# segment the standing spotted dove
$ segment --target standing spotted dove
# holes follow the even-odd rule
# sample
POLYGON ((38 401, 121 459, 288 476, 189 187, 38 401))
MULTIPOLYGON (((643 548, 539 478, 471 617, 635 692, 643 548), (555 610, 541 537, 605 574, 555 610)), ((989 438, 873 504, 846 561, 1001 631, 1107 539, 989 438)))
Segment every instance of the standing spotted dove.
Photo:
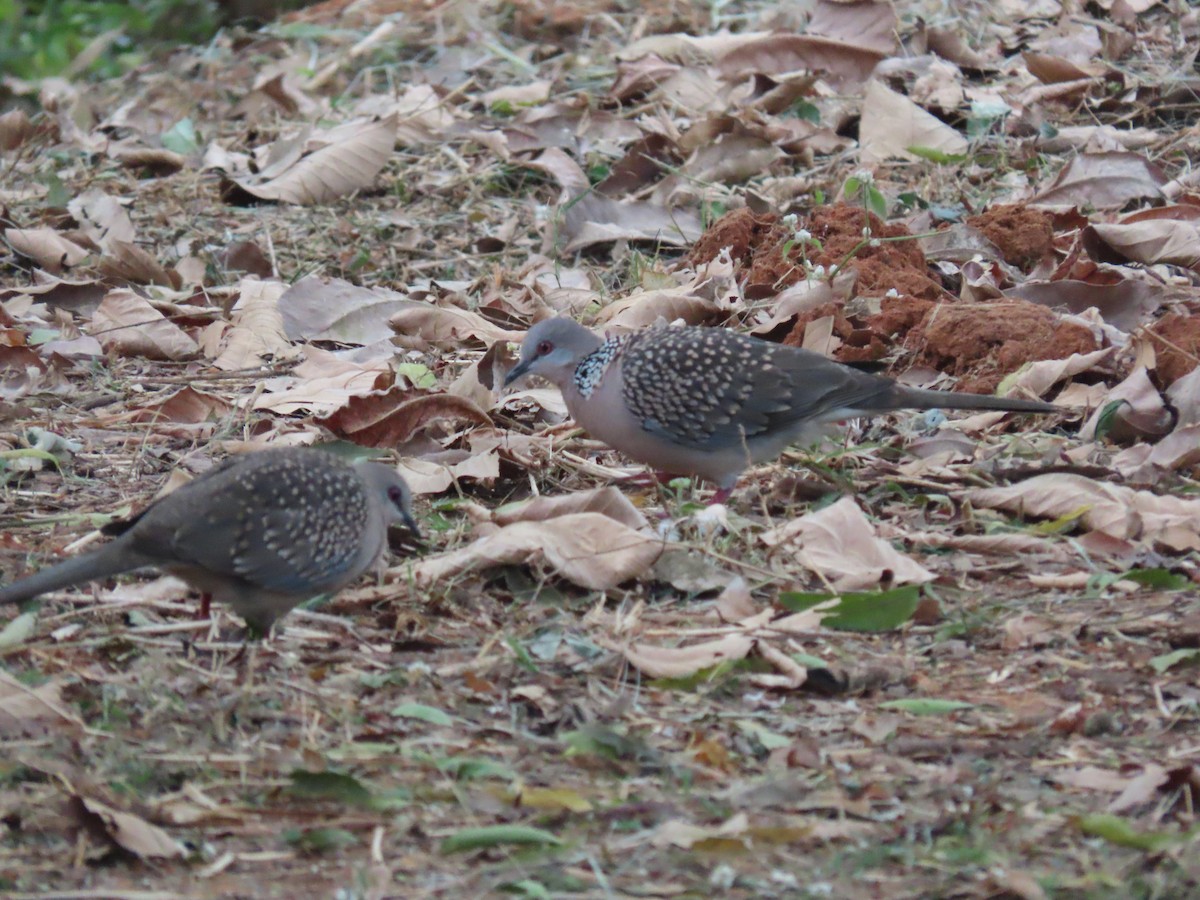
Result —
POLYGON ((777 457, 790 443, 818 438, 821 424, 900 409, 958 408, 1034 412, 1056 412, 1056 406, 1039 401, 913 388, 830 360, 814 352, 755 339, 724 328, 690 327, 659 327, 603 340, 568 317, 546 319, 529 329, 521 345, 519 362, 506 376, 505 387, 527 374, 538 374, 558 387, 574 420, 595 437, 628 456, 667 474, 699 476, 716 484, 719 489, 713 502, 724 501, 747 466, 777 457))
POLYGON ((158 567, 183 579, 205 596, 227 603, 245 620, 252 634, 267 635, 274 621, 308 598, 337 591, 374 567, 387 548, 387 526, 400 521, 417 534, 408 485, 392 468, 376 463, 348 464, 327 453, 300 448, 270 449, 231 459, 151 504, 133 519, 106 526, 105 533, 120 536, 97 551, 61 562, 0 590, 0 603, 25 601, 42 593, 149 566, 158 567))

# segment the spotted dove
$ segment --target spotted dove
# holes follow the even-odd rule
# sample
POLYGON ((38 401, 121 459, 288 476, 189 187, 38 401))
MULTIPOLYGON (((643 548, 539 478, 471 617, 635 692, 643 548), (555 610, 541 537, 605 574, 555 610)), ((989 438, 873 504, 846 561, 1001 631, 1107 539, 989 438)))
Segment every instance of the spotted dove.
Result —
POLYGON ((631 458, 668 474, 698 476, 717 484, 716 502, 725 500, 747 466, 777 457, 789 444, 817 439, 823 423, 900 409, 948 408, 1052 413, 1057 407, 1040 401, 915 388, 832 361, 814 352, 751 338, 725 328, 661 327, 604 339, 567 317, 546 319, 531 328, 522 342, 519 361, 504 380, 507 387, 526 374, 541 375, 560 389, 572 418, 592 435, 631 458))
POLYGON ((303 448, 270 449, 232 458, 148 506, 137 517, 105 527, 106 533, 120 536, 100 549, 56 564, 0 589, 0 603, 24 601, 46 592, 145 567, 157 567, 178 576, 206 596, 229 604, 246 622, 252 634, 266 635, 275 620, 306 599, 339 590, 376 565, 387 548, 387 526, 402 521, 416 534, 409 487, 393 469, 377 463, 348 464, 327 453, 303 448))

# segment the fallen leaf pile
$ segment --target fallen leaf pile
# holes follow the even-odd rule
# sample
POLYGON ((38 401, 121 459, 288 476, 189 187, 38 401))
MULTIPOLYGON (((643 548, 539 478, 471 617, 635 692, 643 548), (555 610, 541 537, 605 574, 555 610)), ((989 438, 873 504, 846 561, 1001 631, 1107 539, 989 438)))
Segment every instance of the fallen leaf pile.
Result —
POLYGON ((0 567, 4 580, 99 541, 96 529, 228 454, 271 445, 333 443, 397 463, 417 495, 425 546, 398 548, 384 577, 294 612, 259 653, 253 683, 242 680, 228 611, 201 622, 177 580, 107 582, 4 614, 0 637, 0 893, 22 896, 258 896, 451 897, 498 896, 1179 897, 1200 895, 1197 842, 1200 628, 1200 157, 1197 8, 1165 2, 942 4, 868 2, 669 4, 327 0, 254 32, 234 27, 109 82, 0 80, 0 567), (538 382, 500 388, 529 325, 562 314, 614 335, 675 321, 730 328, 892 374, 907 384, 1047 399, 1062 409, 1053 416, 906 414, 853 423, 747 473, 728 505, 707 507, 711 487, 679 479, 663 485, 573 425, 557 392, 538 382))

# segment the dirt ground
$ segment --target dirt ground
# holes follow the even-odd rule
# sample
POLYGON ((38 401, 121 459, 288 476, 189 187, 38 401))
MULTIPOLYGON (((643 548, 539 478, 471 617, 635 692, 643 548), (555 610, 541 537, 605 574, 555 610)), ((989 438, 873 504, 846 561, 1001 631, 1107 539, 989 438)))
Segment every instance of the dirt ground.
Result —
POLYGON ((36 608, 0 610, 0 897, 19 898, 692 898, 1180 898, 1200 895, 1197 848, 1200 489, 1200 299, 1195 85, 1186 79, 1200 30, 1196 9, 922 4, 521 3, 320 3, 259 32, 230 30, 106 83, 6 84, 0 138, 0 579, 4 582, 106 540, 96 530, 228 455, 269 445, 327 443, 397 463, 415 489, 422 541, 396 532, 387 572, 290 613, 266 642, 244 650, 235 613, 218 606, 206 620, 183 583, 144 572, 48 595, 36 608), (826 441, 748 470, 727 505, 709 507, 713 486, 685 479, 647 486, 643 468, 573 427, 556 392, 538 384, 498 389, 526 327, 557 313, 614 335, 676 320, 752 333, 928 387, 1044 398, 1062 409, 1050 415, 903 413, 838 426, 826 441))

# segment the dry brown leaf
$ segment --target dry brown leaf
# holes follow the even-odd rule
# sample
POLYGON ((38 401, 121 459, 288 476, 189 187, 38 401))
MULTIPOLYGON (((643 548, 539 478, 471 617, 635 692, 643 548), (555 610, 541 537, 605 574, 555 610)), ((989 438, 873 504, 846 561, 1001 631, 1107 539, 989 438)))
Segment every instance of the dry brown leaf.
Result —
POLYGON ((1197 222, 1165 219, 1153 219, 1124 224, 1110 223, 1097 223, 1088 225, 1081 234, 1082 241, 1089 254, 1099 262, 1121 264, 1133 262, 1145 265, 1171 264, 1200 269, 1200 226, 1197 222))
POLYGON ((562 215, 560 239, 566 239, 565 252, 572 253, 595 244, 624 240, 657 242, 674 246, 685 246, 695 241, 703 231, 699 216, 691 210, 669 209, 658 203, 643 201, 618 201, 591 192, 569 206, 562 215))
POLYGON ((499 477, 499 454, 494 451, 471 454, 459 462, 450 464, 422 459, 401 459, 398 469, 409 485, 414 494, 421 495, 442 493, 459 479, 468 478, 485 481, 490 481, 499 477))
POLYGON ((272 410, 281 413, 310 411, 318 415, 326 415, 343 406, 352 397, 365 396, 386 389, 393 381, 392 370, 385 360, 377 360, 366 363, 356 363, 315 347, 307 346, 301 348, 304 359, 289 376, 271 379, 266 383, 267 391, 256 399, 253 408, 272 410))
POLYGON ((379 447, 395 447, 405 443, 434 422, 442 420, 466 421, 485 426, 493 424, 487 414, 468 399, 447 393, 438 393, 415 396, 410 388, 394 387, 387 391, 349 398, 345 404, 330 415, 318 420, 322 425, 362 446, 379 447))
POLYGON ((388 339, 394 335, 388 320, 401 310, 426 308, 426 304, 407 299, 403 294, 381 287, 367 288, 339 279, 326 279, 310 276, 287 288, 277 302, 286 335, 291 340, 326 341, 357 345, 367 345, 388 339))
POLYGON ((884 57, 885 53, 866 47, 822 37, 799 35, 779 34, 747 40, 722 55, 716 63, 725 79, 736 80, 759 74, 770 76, 801 71, 817 71, 837 90, 851 90, 867 80, 876 66, 884 57))
POLYGON ((490 514, 490 519, 500 525, 506 525, 521 521, 544 521, 572 513, 590 512, 604 515, 633 529, 640 530, 648 525, 646 518, 618 488, 611 486, 576 492, 551 497, 541 496, 530 500, 507 504, 497 508, 490 514))
POLYGON ((773 163, 785 155, 783 151, 771 142, 757 135, 743 132, 720 134, 715 140, 698 147, 681 167, 681 171, 689 178, 708 183, 736 184, 767 171, 773 163))
POLYGON ((767 530, 759 537, 768 547, 793 553, 799 563, 830 580, 836 590, 850 590, 877 586, 883 578, 892 583, 923 583, 933 579, 934 575, 911 559, 899 553, 886 541, 877 536, 873 525, 868 521, 852 498, 844 497, 835 503, 817 512, 808 514, 784 525, 767 530))
POLYGON ((1108 436, 1112 439, 1123 442, 1160 437, 1168 432, 1174 424, 1173 414, 1169 411, 1157 389, 1150 380, 1147 369, 1140 365, 1126 378, 1107 392, 1089 420, 1080 428, 1079 437, 1083 442, 1096 440, 1096 430, 1108 404, 1118 401, 1123 401, 1110 419, 1108 436))
POLYGON ((64 684, 58 680, 47 681, 36 688, 25 685, 5 671, 0 670, 0 735, 8 738, 41 736, 54 731, 75 734, 83 731, 84 724, 69 711, 61 692, 64 684))
MULTIPOLYGON (((504 527, 460 549, 421 560, 411 566, 411 573, 417 584, 428 584, 466 572, 499 565, 526 564, 543 566, 573 583, 592 590, 607 590, 647 572, 662 551, 664 544, 660 539, 635 531, 605 515, 586 512, 570 514, 541 522, 518 522, 504 527)), ((408 577, 409 569, 390 570, 402 578, 408 577)))
POLYGON ((138 406, 131 410, 127 417, 129 421, 157 423, 192 424, 218 421, 232 413, 233 407, 224 397, 188 386, 164 398, 156 398, 155 402, 138 406))
POLYGON ((75 794, 70 799, 69 808, 79 824, 95 837, 108 839, 113 845, 143 859, 181 859, 187 855, 185 849, 160 828, 131 813, 120 811, 98 800, 75 794))
POLYGON ((290 163, 279 172, 276 167, 268 167, 258 179, 247 176, 233 179, 233 183, 253 197, 301 205, 312 205, 328 202, 371 186, 393 152, 397 120, 394 114, 380 120, 358 119, 311 136, 311 141, 319 145, 316 149, 292 159, 290 149, 280 148, 290 163))
POLYGON ((99 261, 99 269, 108 279, 136 284, 158 285, 178 290, 182 285, 182 280, 179 275, 165 268, 147 251, 129 242, 114 239, 109 241, 106 253, 99 261))
POLYGON ((1146 546, 1158 546, 1177 551, 1200 550, 1200 500, 1177 496, 1162 496, 1067 473, 1054 473, 1036 476, 1013 485, 966 491, 966 500, 977 506, 1007 510, 1021 516, 1056 519, 1082 512, 1078 520, 1087 528, 1119 539, 1139 542, 1146 546))
POLYGON ((497 341, 519 343, 524 336, 524 332, 507 330, 494 325, 479 314, 460 309, 434 306, 422 303, 394 314, 388 322, 395 333, 408 338, 416 338, 439 347, 451 347, 457 349, 464 343, 490 345, 497 341))
POLYGON ((287 285, 277 281, 263 281, 251 276, 242 279, 239 286, 240 296, 232 311, 232 327, 226 334, 225 348, 213 362, 214 367, 225 371, 256 368, 271 362, 277 362, 294 358, 300 355, 300 350, 292 345, 286 334, 279 307, 280 299, 287 289, 287 285))
POLYGON ((544 150, 536 157, 530 160, 522 161, 522 165, 542 172, 550 176, 562 189, 558 202, 565 203, 571 199, 586 192, 591 186, 587 175, 576 161, 560 148, 551 147, 544 150))
POLYGON ((1091 308, 1097 309, 1105 321, 1126 332, 1131 332, 1147 322, 1151 314, 1163 304, 1166 295, 1162 285, 1130 278, 1114 284, 1096 284, 1068 279, 1040 282, 1028 282, 1005 291, 1003 296, 1015 297, 1055 309, 1065 308, 1073 313, 1082 313, 1091 308))
POLYGON ((108 350, 115 350, 125 355, 157 359, 181 360, 194 356, 199 352, 199 345, 185 332, 152 306, 148 300, 127 289, 109 291, 94 314, 88 330, 108 350))
POLYGON ((103 250, 106 255, 114 255, 115 242, 132 243, 136 242, 136 232, 128 213, 121 201, 97 188, 92 188, 68 202, 68 209, 79 224, 79 231, 103 250))
POLYGON ((805 32, 846 42, 855 46, 870 49, 886 55, 894 53, 897 48, 897 31, 899 24, 894 5, 876 0, 854 0, 848 3, 841 0, 816 0, 805 32))
POLYGON ((65 237, 53 228, 41 228, 21 229, 9 228, 4 231, 5 240, 15 252, 33 261, 44 270, 51 273, 58 273, 75 266, 88 257, 89 251, 65 237))
POLYGON ((891 90, 879 81, 873 80, 868 84, 864 100, 859 135, 862 162, 868 164, 890 158, 896 158, 914 161, 920 158, 908 149, 914 147, 928 148, 949 154, 964 154, 969 144, 964 136, 902 95, 891 90))
POLYGON ((647 676, 653 678, 683 678, 725 662, 744 659, 754 649, 756 642, 754 638, 742 633, 733 633, 719 639, 683 647, 664 647, 645 644, 634 644, 624 647, 621 651, 630 664, 647 676))
POLYGON ((597 325, 602 327, 606 334, 618 334, 642 330, 664 321, 669 323, 681 320, 690 325, 700 324, 720 309, 714 301, 697 295, 694 291, 684 288, 674 289, 665 289, 637 292, 605 306, 597 318, 597 325))
POLYGON ((33 126, 25 111, 19 108, 13 108, 0 115, 0 151, 8 152, 20 148, 34 132, 33 126))
POLYGON ((1064 208, 1089 206, 1099 209, 1117 209, 1134 200, 1161 199, 1166 177, 1159 167, 1139 154, 1124 152, 1088 153, 1077 155, 1060 171, 1054 182, 1029 201, 1031 205, 1052 208, 1064 208))

